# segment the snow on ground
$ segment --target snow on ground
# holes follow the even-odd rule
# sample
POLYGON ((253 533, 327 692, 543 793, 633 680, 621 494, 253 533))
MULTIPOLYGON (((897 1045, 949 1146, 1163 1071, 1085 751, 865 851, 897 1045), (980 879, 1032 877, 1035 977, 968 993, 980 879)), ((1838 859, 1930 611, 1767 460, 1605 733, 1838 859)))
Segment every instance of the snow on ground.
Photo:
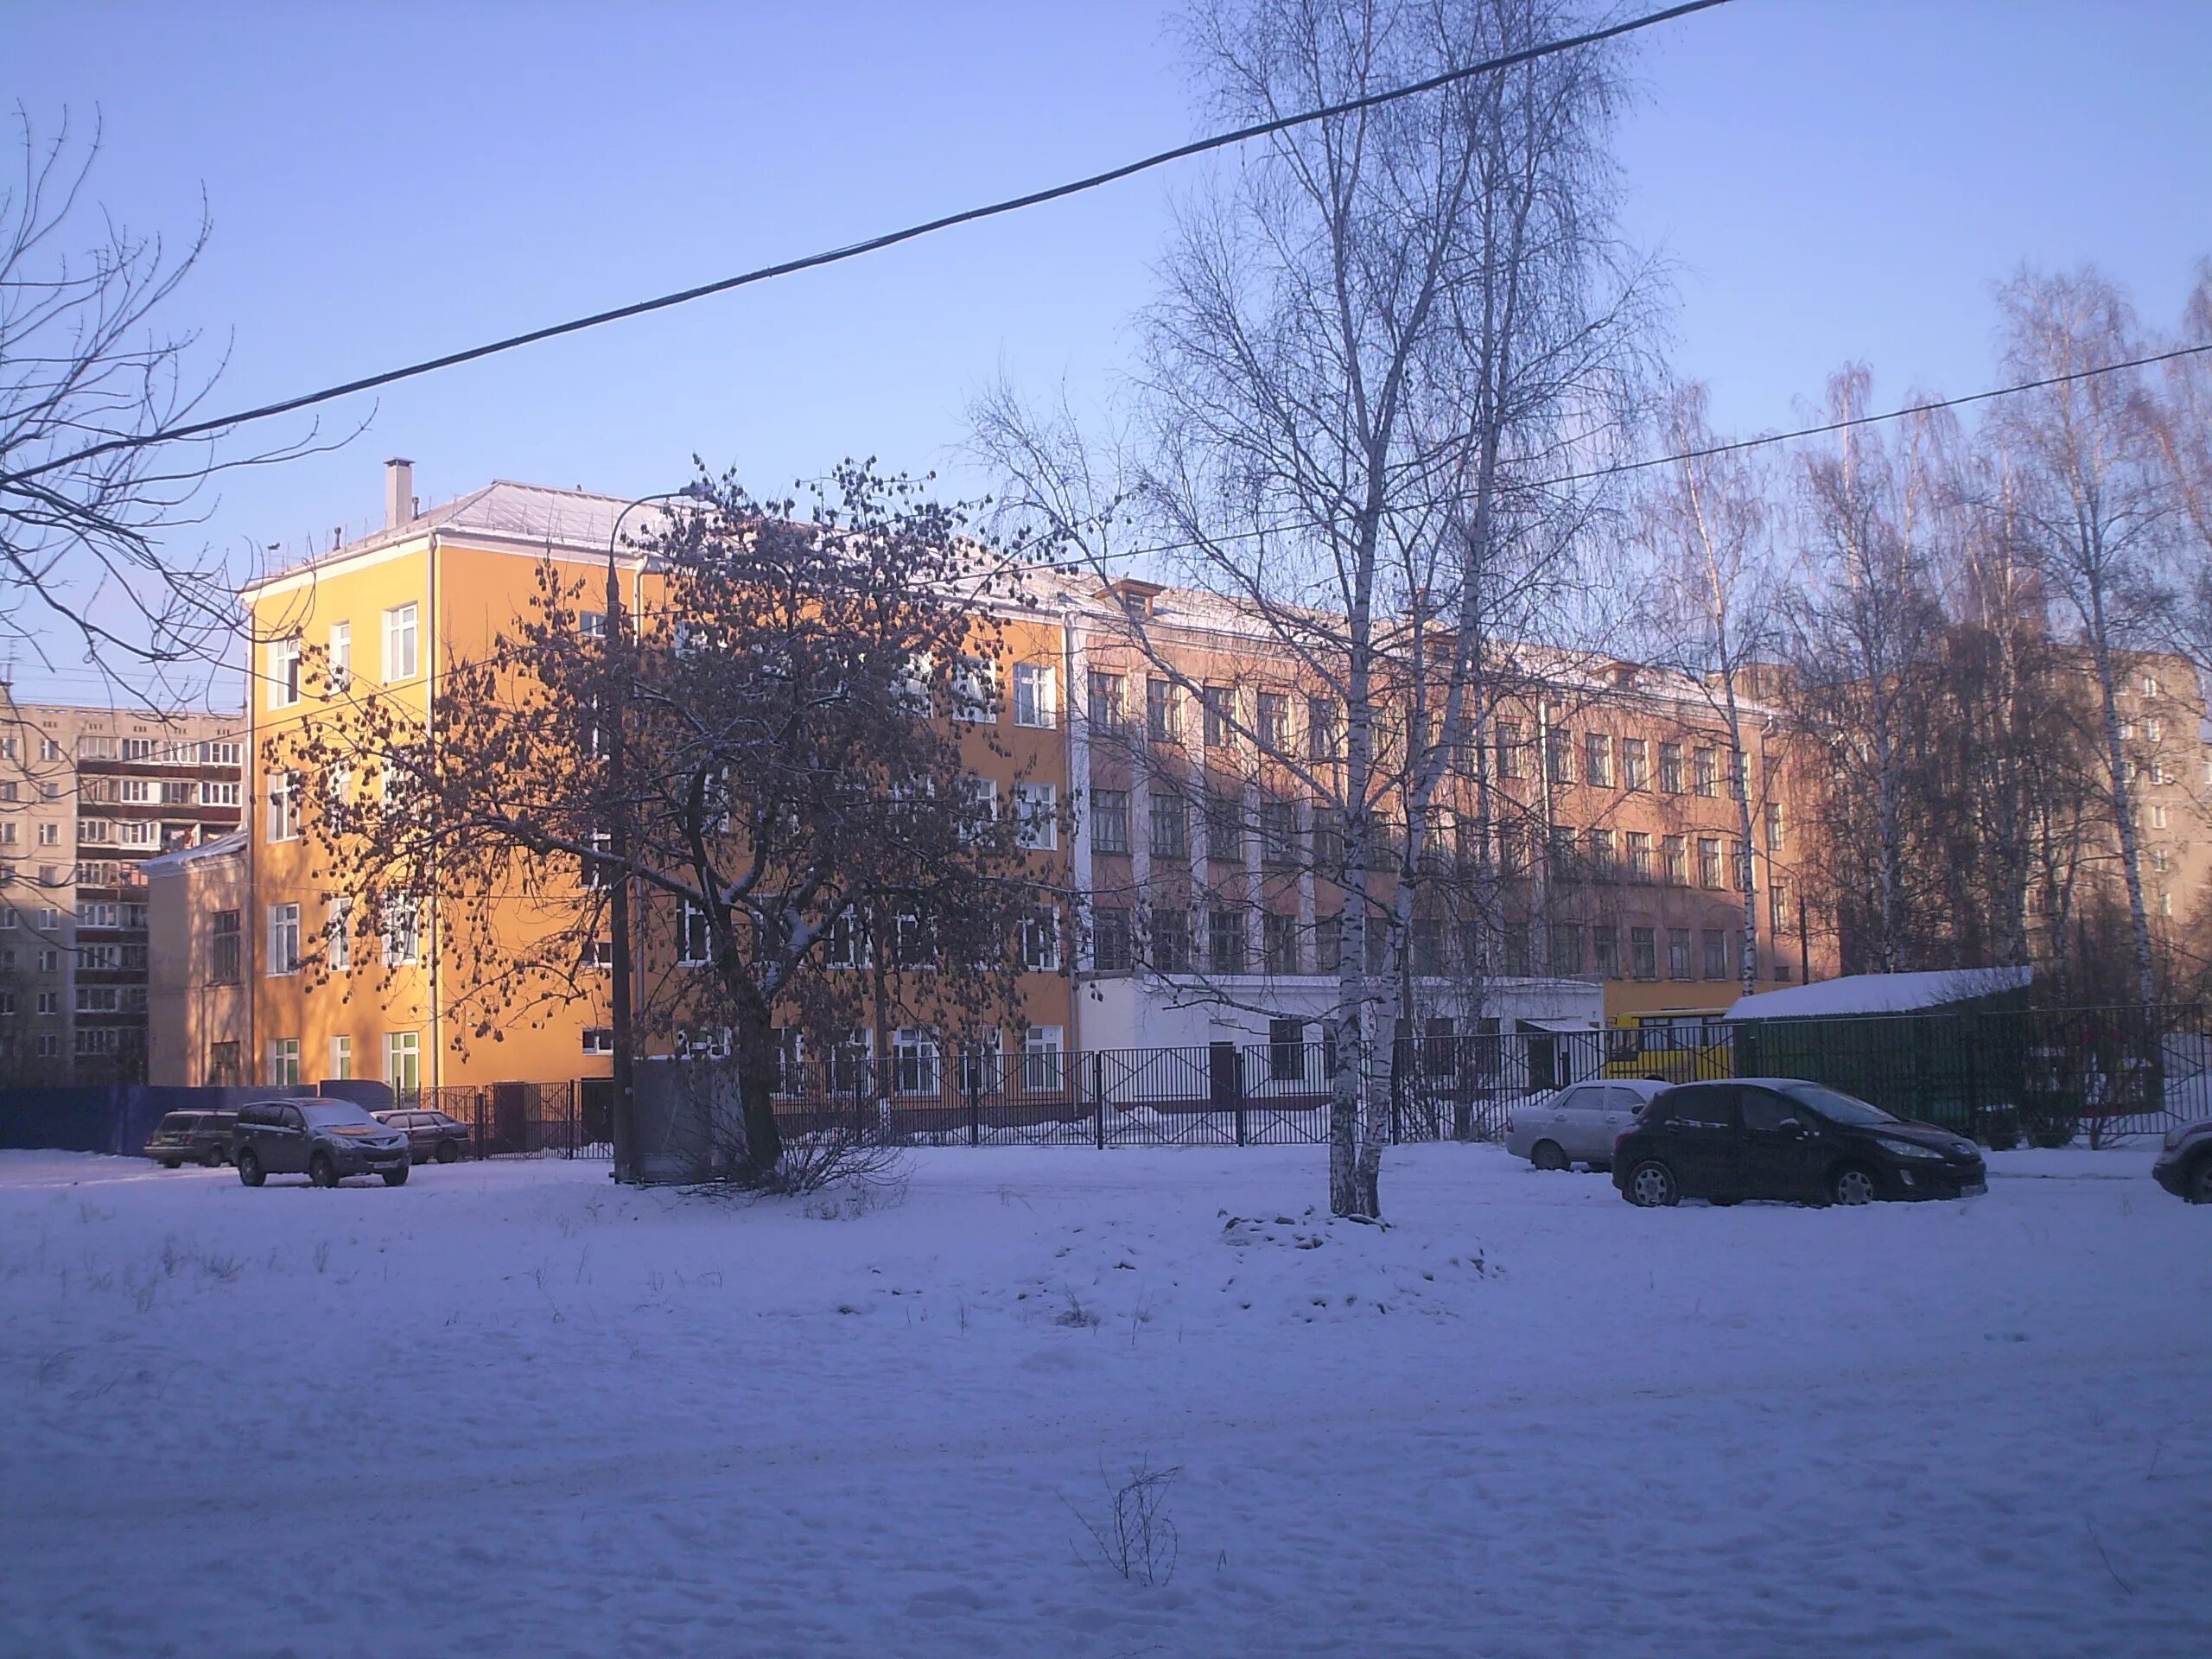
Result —
POLYGON ((1999 1155, 1986 1198, 1917 1207, 1634 1210, 1600 1176, 1536 1173, 1489 1147, 1398 1150, 1386 1165, 1387 1231, 1322 1220, 1320 1150, 938 1150, 917 1156, 905 1201, 856 1214, 614 1189, 603 1166, 543 1162, 423 1167, 406 1188, 241 1187, 232 1175, 73 1154, 0 1154, 1 1655, 2177 1655, 2204 1652, 2212 1529, 2212 1218, 2154 1188, 2145 1149, 1999 1155), (1181 1469, 1164 1500, 1180 1552, 1165 1583, 1128 1581, 1099 1561, 1086 1531, 1132 1465, 1181 1469))

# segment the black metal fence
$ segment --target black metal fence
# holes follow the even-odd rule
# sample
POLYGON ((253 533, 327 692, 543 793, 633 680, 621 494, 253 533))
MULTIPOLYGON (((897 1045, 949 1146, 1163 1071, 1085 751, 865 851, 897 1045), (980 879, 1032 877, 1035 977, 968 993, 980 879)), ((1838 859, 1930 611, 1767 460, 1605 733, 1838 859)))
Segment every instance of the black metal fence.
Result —
MULTIPOLYGON (((1376 1061, 1372 1086, 1386 1094, 1394 1141, 1499 1139, 1517 1102, 1597 1077, 1649 1077, 1673 1081, 1782 1076, 1824 1083, 1905 1117, 1949 1127, 1996 1146, 2102 1141, 2148 1134, 2212 1114, 2212 1028, 2193 1010, 2086 1009, 1646 1024, 1597 1030, 1518 1031, 1401 1039, 1376 1061)), ((917 1049, 881 1060, 849 1054, 791 1079, 775 1105, 786 1134, 850 1129, 914 1145, 1227 1146, 1326 1143, 1336 1052, 1325 1041, 969 1055, 917 1049)), ((612 1087, 607 1079, 425 1089, 420 1100, 469 1126, 474 1154, 550 1154, 573 1158, 612 1158, 612 1087)), ((686 1062, 728 1072, 727 1062, 686 1062)))

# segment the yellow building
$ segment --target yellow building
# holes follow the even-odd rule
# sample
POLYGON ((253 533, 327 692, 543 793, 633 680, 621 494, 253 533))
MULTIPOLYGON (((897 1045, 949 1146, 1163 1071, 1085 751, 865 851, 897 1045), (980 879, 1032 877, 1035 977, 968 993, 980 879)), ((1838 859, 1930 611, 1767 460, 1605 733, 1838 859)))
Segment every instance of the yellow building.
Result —
MULTIPOLYGON (((260 1079, 277 1085, 348 1077, 383 1080, 404 1095, 423 1088, 606 1077, 611 1071, 610 1006, 605 987, 501 1027, 495 1041, 472 1035, 458 964, 493 955, 448 931, 461 924, 432 898, 415 928, 375 953, 355 946, 321 972, 308 966, 348 897, 315 866, 303 819, 326 798, 358 786, 347 777, 309 777, 287 757, 314 723, 339 718, 353 700, 382 698, 432 732, 440 716, 440 668, 479 657, 525 612, 545 562, 570 581, 603 582, 611 546, 633 608, 651 594, 644 561, 626 544, 656 531, 662 509, 605 496, 500 481, 425 512, 417 512, 409 461, 387 464, 387 522, 378 531, 251 585, 245 591, 256 641, 249 701, 253 802, 247 836, 249 1030, 244 1038, 260 1079)), ((979 777, 998 774, 1003 799, 1016 773, 1065 790, 1061 626, 1043 612, 1007 614, 991 719, 971 726, 968 747, 979 777)), ((1072 1050, 1081 1041, 1065 972, 1055 961, 1023 977, 1025 1042, 1072 1050)), ((532 923, 518 902, 499 922, 518 939, 532 923)), ((1057 880, 1066 854, 1055 846, 1037 854, 1057 880)))

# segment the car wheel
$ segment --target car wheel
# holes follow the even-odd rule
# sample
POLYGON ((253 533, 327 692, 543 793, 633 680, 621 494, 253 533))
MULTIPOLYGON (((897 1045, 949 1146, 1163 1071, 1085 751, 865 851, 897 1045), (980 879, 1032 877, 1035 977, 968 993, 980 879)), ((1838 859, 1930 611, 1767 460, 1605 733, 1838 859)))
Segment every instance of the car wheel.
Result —
POLYGON ((435 1154, 436 1161, 442 1164, 448 1164, 457 1161, 461 1155, 461 1147, 457 1141, 448 1140, 439 1143, 435 1154))
POLYGON ((382 1179, 387 1186, 398 1186, 405 1185, 411 1172, 411 1164, 382 1173, 382 1179))
POLYGON ((200 1160, 205 1166, 212 1169, 220 1167, 224 1160, 222 1151, 219 1147, 211 1147, 204 1150, 200 1160))
POLYGON ((1831 1175, 1828 1184, 1828 1196, 1832 1202, 1840 1205, 1862 1205, 1874 1201, 1881 1196, 1877 1177, 1869 1170, 1860 1166, 1846 1166, 1831 1175))
POLYGON ((334 1187, 339 1184, 340 1177, 334 1162, 327 1153, 317 1151, 310 1159, 308 1172, 311 1183, 318 1187, 334 1187))
POLYGON ((265 1180, 265 1173, 257 1154, 250 1147, 240 1149, 237 1158, 237 1170, 242 1184, 250 1187, 260 1187, 265 1180))
POLYGON ((1548 1140, 1538 1142, 1531 1152, 1531 1162, 1536 1169, 1549 1171, 1563 1170, 1568 1166, 1568 1161, 1562 1150, 1555 1142, 1548 1140))
POLYGON ((2185 1184, 2184 1191, 2187 1202, 2197 1205, 2212 1205, 2212 1155, 2199 1157, 2185 1184))
POLYGON ((1670 1168, 1655 1159, 1639 1163, 1630 1172, 1624 1193, 1630 1202, 1641 1207, 1663 1207, 1675 1205, 1681 1198, 1678 1185, 1670 1168))

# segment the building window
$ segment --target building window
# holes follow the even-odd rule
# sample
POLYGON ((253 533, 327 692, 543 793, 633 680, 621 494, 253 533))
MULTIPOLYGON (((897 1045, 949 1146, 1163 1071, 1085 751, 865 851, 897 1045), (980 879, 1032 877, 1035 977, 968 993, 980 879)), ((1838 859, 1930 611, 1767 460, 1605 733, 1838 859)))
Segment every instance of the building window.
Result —
POLYGON ((893 1083, 898 1093, 908 1095, 935 1095, 940 1093, 939 1049, 934 1032, 922 1028, 898 1028, 893 1034, 893 1083))
POLYGON ((687 899, 682 901, 678 920, 677 959, 680 965, 693 967, 702 966, 710 961, 712 954, 711 931, 707 909, 696 901, 687 899))
POLYGON ((997 664, 991 658, 969 656, 962 658, 954 674, 952 688, 952 713, 954 720, 971 723, 995 723, 997 718, 997 664))
POLYGON ((206 782, 200 785, 201 804, 207 806, 238 806, 240 802, 240 785, 235 782, 206 782))
POLYGON ((1642 738, 1628 738, 1622 741, 1622 768, 1624 786, 1630 791, 1644 791, 1649 786, 1649 749, 1647 741, 1642 738))
POLYGON ((1152 967, 1160 974, 1179 975, 1191 972, 1192 951, 1190 913, 1180 908, 1154 909, 1150 913, 1150 950, 1152 967))
POLYGON ((1590 931, 1592 971, 1605 980, 1618 980, 1623 976, 1618 927, 1611 925, 1593 925, 1590 931))
POLYGON ((1548 928, 1548 971, 1556 976, 1575 975, 1583 972, 1582 933, 1579 925, 1554 923, 1548 928))
POLYGON ((1741 844, 1732 844, 1730 850, 1730 864, 1732 888, 1738 893, 1751 891, 1753 887, 1752 854, 1741 844))
POLYGON ((1210 790, 1205 798, 1205 815, 1208 858, 1212 861, 1236 863, 1243 862, 1243 802, 1240 794, 1224 790, 1210 790))
POLYGON ((1603 882, 1618 879, 1618 868, 1615 832, 1609 829, 1592 829, 1587 832, 1588 856, 1594 878, 1603 882))
POLYGON ((1050 907, 1035 907, 1021 920, 1020 942, 1023 965, 1027 971, 1056 972, 1060 968, 1058 912, 1050 907))
POLYGON ((1189 852, 1188 823, 1186 804, 1179 793, 1165 790, 1154 790, 1149 796, 1149 848, 1154 858, 1187 858, 1189 852))
POLYGON ((418 1032, 387 1032, 385 1040, 385 1079, 397 1097, 412 1100, 420 1095, 420 1036, 418 1032))
POLYGON ((239 1044, 235 1039, 210 1043, 206 1082, 211 1087, 240 1087, 245 1082, 239 1044))
POLYGON ((329 1070, 327 1077, 338 1080, 347 1080, 354 1077, 353 1039, 350 1034, 334 1035, 329 1040, 329 1070))
POLYGON ((1099 853, 1125 855, 1130 851, 1129 796, 1126 790, 1096 790, 1092 792, 1092 841, 1094 850, 1099 853))
POLYGON ((1790 927, 1789 892, 1787 882, 1777 880, 1770 882, 1770 924, 1773 934, 1778 938, 1787 933, 1790 927))
POLYGON ((1263 947, 1266 972, 1271 976, 1289 976, 1300 973, 1300 926, 1297 915, 1268 912, 1263 917, 1263 947))
POLYGON ((351 687, 351 629, 349 622, 339 622, 330 625, 327 639, 328 672, 329 685, 334 692, 344 692, 351 687))
POLYGON ((1765 847, 1770 852, 1782 850, 1785 844, 1786 834, 1783 803, 1770 799, 1765 803, 1764 810, 1765 847))
POLYGON ((1547 779, 1555 785, 1568 785, 1574 782, 1571 745, 1573 734, 1560 728, 1554 728, 1546 730, 1544 741, 1547 779))
POLYGON ((2150 806, 2150 828, 2158 830, 2165 830, 2169 826, 2168 807, 2162 804, 2150 806))
POLYGON ((1203 743, 1207 747, 1223 747, 1231 742, 1233 736, 1232 703, 1233 693, 1230 687, 1207 684, 1201 689, 1203 743))
POLYGON ((301 1083, 301 1046, 298 1038, 270 1039, 267 1046, 267 1085, 276 1088, 296 1088, 301 1083))
POLYGON ((418 606, 410 602, 383 611, 383 679, 389 683, 414 678, 418 671, 418 606))
POLYGON ((302 780, 301 773, 296 771, 280 771, 267 774, 269 814, 267 839, 273 843, 296 839, 300 832, 300 798, 302 780))
POLYGON ((1024 663, 1014 666, 1014 721, 1017 726, 1042 728, 1058 726, 1057 667, 1050 664, 1024 663))
POLYGON ((587 1027, 582 1032, 582 1052, 588 1055, 611 1055, 613 1052, 613 1033, 610 1027, 587 1027))
POLYGON ((1669 979, 1686 981, 1693 978, 1691 950, 1691 933, 1689 929, 1671 927, 1667 930, 1669 979))
POLYGON ((1722 930, 1707 929, 1702 931, 1701 942, 1703 977, 1708 980, 1724 980, 1729 976, 1726 958, 1726 932, 1722 930))
POLYGON ((1292 868, 1298 862, 1298 844, 1296 810, 1293 802, 1267 799, 1259 804, 1257 816, 1262 861, 1269 868, 1292 868))
POLYGON ((1315 969, 1317 973, 1332 974, 1338 972, 1341 967, 1343 946, 1342 913, 1317 917, 1314 925, 1315 952, 1315 969))
POLYGON ((296 636, 270 642, 266 652, 267 706, 272 709, 289 708, 299 702, 301 644, 296 636))
POLYGON ((1058 799, 1056 785, 1037 783, 1017 783, 1013 787, 1020 845, 1033 850, 1051 850, 1058 849, 1058 799))
POLYGON ((1155 742, 1172 742, 1178 737, 1177 693, 1174 684, 1167 679, 1154 677, 1147 680, 1147 730, 1149 740, 1155 742))
POLYGON ((1673 885, 1687 885, 1688 880, 1687 855, 1685 837, 1678 835, 1662 836, 1662 849, 1665 881, 1673 885))
POLYGON ((1703 836, 1697 839, 1697 867, 1699 885, 1707 888, 1719 888, 1721 884, 1721 873, 1719 842, 1717 837, 1703 836))
POLYGON ((1268 1027, 1268 1066, 1270 1080, 1280 1082, 1302 1081, 1306 1076, 1306 1022, 1294 1018, 1271 1018, 1268 1027))
POLYGON ((1611 741, 1607 734, 1591 732, 1585 734, 1584 772, 1586 781, 1594 786, 1611 788, 1613 782, 1611 741))
POLYGON ((1246 971, 1247 926, 1244 912, 1235 906, 1217 906, 1209 910, 1207 917, 1208 963, 1211 971, 1219 975, 1238 975, 1246 971))
POLYGON ((301 955, 301 907, 297 902, 275 903, 268 907, 268 974, 273 976, 290 976, 299 972, 301 955))
POLYGON ((1651 837, 1648 832, 1626 832, 1627 865, 1629 878, 1632 882, 1649 883, 1653 876, 1651 837))
POLYGON ((327 901, 324 932, 326 961, 330 972, 349 972, 352 965, 350 916, 352 902, 348 897, 335 897, 327 901))
POLYGON ((1090 719, 1094 730, 1117 734, 1125 729, 1128 717, 1126 677, 1120 673, 1093 670, 1090 676, 1090 719))
POLYGON ((1065 1085, 1062 1027, 1055 1025, 1042 1025, 1027 1027, 1023 1039, 1023 1084, 1027 1090, 1042 1092, 1060 1090, 1065 1085))
POLYGON ((1681 743, 1675 741, 1662 741, 1659 752, 1659 785, 1662 793, 1681 794, 1683 790, 1683 753, 1681 743))
POLYGON ((137 849, 151 849, 160 846, 162 825, 155 820, 133 820, 120 822, 117 827, 117 843, 122 847, 137 849))
POLYGON ((1717 794, 1718 774, 1716 751, 1708 747, 1700 747, 1692 753, 1694 792, 1700 797, 1713 798, 1717 794))
POLYGON ((420 961, 421 938, 419 905, 412 897, 387 899, 384 905, 382 948, 384 966, 415 965, 420 961))
POLYGON ((838 913, 830 925, 824 948, 824 963, 828 968, 856 969, 868 966, 870 957, 866 932, 861 918, 855 910, 848 909, 838 913))
POLYGON ((1318 761, 1332 761, 1341 757, 1340 709, 1334 699, 1308 698, 1306 705, 1308 759, 1318 761))
POLYGON ((1499 721, 1497 728, 1497 747, 1500 777, 1509 779, 1519 779, 1524 776, 1523 747, 1521 725, 1518 721, 1499 721))
POLYGON ((1257 737, 1262 748, 1268 753, 1281 756, 1287 752, 1289 741, 1288 697, 1281 692, 1259 692, 1255 698, 1257 737))
POLYGON ((1092 927, 1093 961, 1095 970, 1101 973, 1125 973, 1133 967, 1133 938, 1130 912, 1124 907, 1101 907, 1093 912, 1092 927))

